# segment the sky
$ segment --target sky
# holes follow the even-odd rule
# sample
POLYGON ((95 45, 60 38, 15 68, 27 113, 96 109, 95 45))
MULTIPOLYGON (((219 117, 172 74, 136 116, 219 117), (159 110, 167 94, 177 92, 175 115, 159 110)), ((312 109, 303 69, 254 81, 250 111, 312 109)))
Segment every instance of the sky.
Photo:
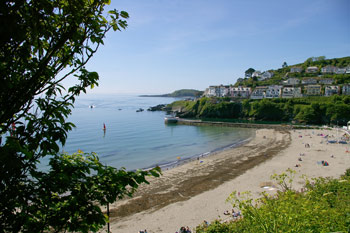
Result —
POLYGON ((331 58, 350 56, 350 0, 342 0, 214 0, 113 0, 106 10, 114 9, 127 11, 130 16, 127 29, 121 32, 109 31, 105 39, 105 45, 101 47, 86 67, 91 71, 98 71, 100 78, 99 85, 88 93, 116 94, 121 93, 146 94, 161 94, 168 93, 181 89, 191 89, 204 90, 211 85, 225 85, 234 84, 238 78, 244 77, 244 71, 251 67, 261 71, 280 68, 285 61, 290 65, 304 62, 309 57, 324 56, 331 58))

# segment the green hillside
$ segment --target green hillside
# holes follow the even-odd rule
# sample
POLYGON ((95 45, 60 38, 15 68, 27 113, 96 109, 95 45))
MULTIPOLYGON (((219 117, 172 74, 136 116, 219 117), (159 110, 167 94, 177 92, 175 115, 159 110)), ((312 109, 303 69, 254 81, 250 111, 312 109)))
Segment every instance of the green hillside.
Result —
POLYGON ((350 56, 341 58, 326 59, 323 55, 319 57, 313 57, 309 58, 302 63, 291 65, 287 65, 282 68, 275 70, 272 69, 267 71, 274 73, 272 78, 262 81, 258 81, 257 78, 248 78, 240 79, 236 82, 234 86, 243 86, 252 87, 268 85, 274 85, 281 84, 281 82, 289 78, 296 78, 301 79, 313 77, 318 79, 331 78, 335 79, 335 84, 339 84, 350 83, 350 74, 322 74, 321 69, 326 66, 334 66, 339 68, 343 68, 349 66, 350 66, 350 56), (305 73, 306 68, 311 66, 318 67, 319 71, 315 73, 305 73), (298 73, 294 73, 290 72, 292 67, 302 67, 302 72, 298 73))
POLYGON ((200 97, 203 93, 203 91, 200 91, 192 89, 180 89, 182 90, 177 90, 173 92, 168 94, 156 95, 141 95, 141 97, 193 97, 195 98, 200 97))

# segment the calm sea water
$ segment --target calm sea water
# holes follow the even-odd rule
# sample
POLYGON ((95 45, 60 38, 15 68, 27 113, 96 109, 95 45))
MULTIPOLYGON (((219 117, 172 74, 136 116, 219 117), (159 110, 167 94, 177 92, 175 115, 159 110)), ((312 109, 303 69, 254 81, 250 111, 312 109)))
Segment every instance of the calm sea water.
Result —
POLYGON ((77 127, 69 133, 68 138, 63 150, 69 153, 73 153, 79 150, 86 152, 96 152, 99 156, 102 163, 118 168, 123 167, 129 170, 167 164, 177 163, 178 157, 185 159, 193 157, 227 147, 234 146, 241 143, 249 138, 253 135, 254 131, 250 129, 245 129, 224 127, 202 126, 168 125, 164 123, 164 118, 166 114, 163 112, 152 112, 146 111, 147 107, 163 104, 170 103, 176 100, 175 98, 153 97, 141 97, 129 95, 89 95, 84 97, 78 98, 72 115, 68 120, 74 123, 77 127), (146 109, 142 112, 135 112, 140 108, 146 109), (103 131, 103 124, 106 124, 106 132, 103 131), (96 108, 88 108, 93 104, 96 108))

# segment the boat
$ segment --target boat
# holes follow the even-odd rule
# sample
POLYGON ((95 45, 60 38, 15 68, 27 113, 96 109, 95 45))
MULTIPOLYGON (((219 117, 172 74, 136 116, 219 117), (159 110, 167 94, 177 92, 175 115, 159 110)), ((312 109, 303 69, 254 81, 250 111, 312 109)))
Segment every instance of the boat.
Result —
POLYGON ((89 105, 89 108, 95 108, 97 106, 93 105, 89 105))
POLYGON ((140 108, 137 110, 135 111, 137 112, 141 112, 145 110, 141 108, 140 108))
POLYGON ((165 118, 165 123, 177 123, 178 121, 178 117, 168 116, 166 117, 165 118))

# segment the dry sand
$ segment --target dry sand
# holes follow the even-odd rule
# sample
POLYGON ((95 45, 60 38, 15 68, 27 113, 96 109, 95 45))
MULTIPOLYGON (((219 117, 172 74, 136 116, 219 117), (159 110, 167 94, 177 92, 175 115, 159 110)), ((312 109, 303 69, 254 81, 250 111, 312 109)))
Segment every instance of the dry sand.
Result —
POLYGON ((238 148, 231 149, 194 161, 164 172, 161 178, 151 179, 151 184, 142 186, 132 199, 120 201, 112 206, 111 231, 115 233, 119 232, 134 233, 147 228, 147 232, 168 232, 173 233, 179 230, 181 226, 189 226, 192 230, 204 220, 211 221, 218 218, 225 220, 231 218, 222 214, 226 210, 232 210, 230 204, 225 201, 231 192, 235 192, 252 191, 253 198, 257 198, 262 191, 266 191, 272 194, 277 190, 269 190, 261 187, 261 183, 271 181, 270 176, 276 173, 280 174, 290 167, 297 172, 292 186, 298 190, 305 184, 300 177, 302 173, 310 177, 340 177, 350 165, 350 153, 346 152, 350 146, 341 144, 327 144, 325 139, 317 134, 337 135, 337 131, 323 130, 303 130, 279 131, 268 129, 260 129, 256 131, 256 136, 248 143, 238 148), (330 166, 323 166, 318 163, 323 160, 327 161, 330 166), (310 148, 305 148, 306 144, 310 144, 310 148), (299 163, 301 167, 294 167, 299 163), (298 161, 299 156, 303 161, 298 161), (300 156, 300 152, 306 155, 300 156))

